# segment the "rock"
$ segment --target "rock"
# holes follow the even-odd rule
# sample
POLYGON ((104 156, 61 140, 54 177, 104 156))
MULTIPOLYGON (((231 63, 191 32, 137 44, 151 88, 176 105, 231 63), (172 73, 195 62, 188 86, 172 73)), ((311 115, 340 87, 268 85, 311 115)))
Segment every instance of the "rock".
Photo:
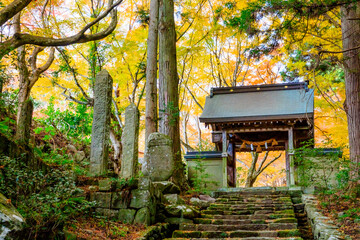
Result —
POLYGON ((89 186, 89 191, 93 192, 98 190, 98 186, 89 186))
POLYGON ((167 201, 169 203, 174 205, 178 204, 182 204, 186 202, 177 194, 165 194, 164 197, 167 201))
POLYGON ((111 191, 113 188, 114 184, 112 180, 108 179, 103 179, 99 180, 99 191, 111 191))
POLYGON ((200 198, 191 198, 190 201, 191 204, 200 208, 205 208, 209 207, 211 203, 207 201, 199 199, 200 198))
POLYGON ((93 119, 91 139, 90 168, 89 172, 91 176, 101 175, 107 172, 108 166, 108 161, 109 143, 111 107, 112 101, 112 89, 113 81, 111 76, 106 70, 102 70, 96 77, 95 81, 94 90, 94 96, 93 119))
POLYGON ((86 158, 86 155, 84 151, 77 151, 74 156, 74 158, 75 162, 79 163, 83 162, 86 158))
POLYGON ((149 205, 151 200, 151 195, 149 191, 147 190, 142 190, 138 189, 132 191, 132 198, 130 203, 130 207, 139 209, 149 205))
POLYGON ((163 181, 159 182, 153 182, 155 188, 158 189, 161 193, 165 194, 169 194, 176 193, 176 194, 180 193, 180 188, 176 185, 173 183, 169 181, 163 181))
POLYGON ((130 200, 129 198, 124 198, 123 196, 123 192, 114 192, 112 195, 111 206, 112 208, 117 209, 123 209, 128 207, 130 200))
POLYGON ((184 218, 167 218, 166 217, 165 222, 172 224, 190 223, 193 223, 193 220, 184 218))
POLYGON ((146 207, 144 207, 137 211, 134 221, 134 223, 142 224, 146 225, 150 225, 151 223, 150 216, 150 212, 148 208, 146 207))
POLYGON ((96 207, 95 212, 102 216, 104 216, 110 218, 116 218, 118 216, 119 212, 118 210, 110 209, 101 208, 97 208, 96 207))
POLYGON ((137 169, 138 163, 138 146, 139 124, 139 112, 135 104, 131 103, 125 110, 125 125, 124 130, 122 136, 122 145, 121 172, 120 176, 123 178, 128 179, 136 176, 137 169))
POLYGON ((171 176, 173 172, 174 168, 174 162, 172 150, 172 140, 167 136, 163 134, 155 132, 149 135, 146 146, 145 155, 145 159, 142 170, 145 176, 149 176, 153 181, 164 181, 168 180, 171 176))
POLYGON ((91 193, 90 194, 90 201, 94 201, 96 202, 98 207, 103 208, 110 208, 111 198, 111 193, 109 192, 93 192, 91 193))
POLYGON ((149 177, 140 177, 138 183, 138 189, 143 190, 150 190, 151 186, 152 182, 151 184, 151 181, 149 177))
POLYGON ((77 151, 76 147, 70 144, 68 144, 67 147, 68 152, 73 155, 77 152, 77 151))
POLYGON ((11 232, 15 232, 21 230, 22 226, 25 221, 24 219, 16 209, 6 197, 0 193, 0 239, 5 239, 7 235, 11 232))
POLYGON ((342 217, 346 214, 343 212, 339 212, 338 215, 338 217, 342 217))
POLYGON ((120 209, 118 214, 118 218, 121 222, 126 223, 132 224, 136 213, 136 210, 132 209, 120 209))
POLYGON ((183 205, 169 205, 165 207, 165 209, 168 215, 174 217, 179 217, 188 218, 192 219, 198 216, 199 216, 199 212, 190 206, 182 204, 183 205))
POLYGON ((199 199, 202 200, 212 203, 213 203, 217 200, 216 199, 211 197, 207 195, 199 195, 199 199))

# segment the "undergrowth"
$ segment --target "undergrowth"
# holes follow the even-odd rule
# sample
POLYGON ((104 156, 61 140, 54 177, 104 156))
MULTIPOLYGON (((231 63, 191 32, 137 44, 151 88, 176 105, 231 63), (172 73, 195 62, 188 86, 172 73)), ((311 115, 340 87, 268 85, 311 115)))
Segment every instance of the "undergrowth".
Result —
POLYGON ((73 219, 79 215, 83 215, 87 213, 93 205, 91 202, 86 201, 80 189, 76 187, 69 171, 53 168, 47 172, 30 168, 20 159, 14 159, 4 156, 0 156, 0 192, 9 198, 26 220, 24 229, 21 233, 22 237, 18 239, 55 239, 58 234, 62 229, 66 221, 73 219))

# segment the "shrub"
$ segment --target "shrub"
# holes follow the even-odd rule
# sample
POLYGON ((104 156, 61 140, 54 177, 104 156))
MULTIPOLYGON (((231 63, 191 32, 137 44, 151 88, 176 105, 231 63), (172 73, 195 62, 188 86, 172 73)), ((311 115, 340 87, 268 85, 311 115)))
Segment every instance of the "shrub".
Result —
POLYGON ((53 169, 47 172, 38 170, 34 170, 29 167, 20 159, 13 159, 4 156, 0 156, 0 191, 7 197, 11 199, 13 203, 26 220, 24 231, 21 233, 25 239, 51 239, 51 236, 55 236, 59 230, 61 230, 65 222, 80 214, 86 213, 93 204, 85 200, 81 193, 82 190, 78 189, 71 177, 70 172, 62 171, 58 169, 53 169))

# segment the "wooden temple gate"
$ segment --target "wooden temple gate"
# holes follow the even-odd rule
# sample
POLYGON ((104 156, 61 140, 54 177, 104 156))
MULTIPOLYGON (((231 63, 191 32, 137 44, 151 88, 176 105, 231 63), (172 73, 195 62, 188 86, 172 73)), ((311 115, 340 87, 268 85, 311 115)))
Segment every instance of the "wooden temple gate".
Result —
POLYGON ((298 83, 290 83, 263 85, 237 87, 213 88, 210 96, 207 97, 205 107, 199 120, 212 128, 212 142, 216 144, 218 150, 222 152, 222 164, 223 178, 222 183, 223 187, 236 187, 236 152, 286 151, 286 180, 288 185, 296 185, 296 177, 295 166, 293 157, 294 149, 300 147, 303 142, 314 139, 314 91, 308 88, 308 82, 302 82, 298 83))

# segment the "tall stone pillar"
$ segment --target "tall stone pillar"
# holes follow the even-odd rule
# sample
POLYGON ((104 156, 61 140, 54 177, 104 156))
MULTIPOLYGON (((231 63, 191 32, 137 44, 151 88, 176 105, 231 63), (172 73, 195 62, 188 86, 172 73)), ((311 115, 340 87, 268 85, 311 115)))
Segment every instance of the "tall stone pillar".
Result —
POLYGON ((94 108, 91 141, 90 168, 90 175, 94 176, 104 174, 108 167, 109 136, 110 128, 111 105, 112 99, 112 89, 113 81, 111 76, 106 70, 102 70, 96 77, 94 87, 94 108))
POLYGON ((139 112, 135 104, 131 103, 125 110, 125 125, 124 130, 122 134, 122 149, 121 168, 121 172, 120 176, 126 179, 131 178, 135 176, 137 172, 138 162, 138 146, 139 124, 139 112))

